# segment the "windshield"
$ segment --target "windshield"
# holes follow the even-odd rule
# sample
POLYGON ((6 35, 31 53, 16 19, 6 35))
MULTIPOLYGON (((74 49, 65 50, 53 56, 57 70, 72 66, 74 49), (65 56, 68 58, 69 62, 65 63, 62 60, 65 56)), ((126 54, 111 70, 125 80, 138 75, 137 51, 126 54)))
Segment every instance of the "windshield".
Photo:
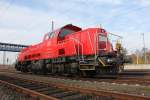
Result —
POLYGON ((107 37, 103 35, 100 35, 99 37, 99 41, 106 42, 107 41, 107 37))

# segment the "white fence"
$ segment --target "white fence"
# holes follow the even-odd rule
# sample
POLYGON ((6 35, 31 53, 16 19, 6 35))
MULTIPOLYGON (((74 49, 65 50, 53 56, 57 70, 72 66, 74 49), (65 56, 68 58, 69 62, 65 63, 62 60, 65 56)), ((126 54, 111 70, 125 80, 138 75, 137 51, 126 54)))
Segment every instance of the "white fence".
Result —
POLYGON ((150 69, 150 64, 128 64, 124 66, 124 69, 150 69))

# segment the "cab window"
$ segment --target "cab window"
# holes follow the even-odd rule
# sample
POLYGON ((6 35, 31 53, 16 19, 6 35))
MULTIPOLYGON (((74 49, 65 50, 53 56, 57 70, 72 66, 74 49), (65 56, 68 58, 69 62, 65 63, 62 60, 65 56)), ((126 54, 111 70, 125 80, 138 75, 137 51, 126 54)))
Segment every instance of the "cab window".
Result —
POLYGON ((59 37, 62 38, 63 38, 67 35, 75 32, 74 30, 66 29, 62 29, 59 34, 59 37))
POLYGON ((106 42, 107 41, 107 37, 103 35, 100 35, 99 37, 99 41, 106 42))

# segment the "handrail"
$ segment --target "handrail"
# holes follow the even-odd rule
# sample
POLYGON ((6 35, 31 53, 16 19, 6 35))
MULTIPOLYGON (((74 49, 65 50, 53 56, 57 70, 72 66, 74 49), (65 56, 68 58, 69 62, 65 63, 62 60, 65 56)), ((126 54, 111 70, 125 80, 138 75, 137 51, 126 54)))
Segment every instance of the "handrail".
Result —
MULTIPOLYGON (((82 55, 82 59, 84 62, 83 51, 83 43, 81 43, 78 39, 71 37, 69 38, 77 42, 81 45, 82 52, 81 57, 82 55)), ((78 59, 80 60, 79 54, 80 50, 79 52, 79 46, 78 49, 78 59)))
POLYGON ((96 33, 94 37, 94 41, 95 45, 94 44, 95 50, 95 62, 97 58, 97 38, 98 32, 96 30, 96 33))

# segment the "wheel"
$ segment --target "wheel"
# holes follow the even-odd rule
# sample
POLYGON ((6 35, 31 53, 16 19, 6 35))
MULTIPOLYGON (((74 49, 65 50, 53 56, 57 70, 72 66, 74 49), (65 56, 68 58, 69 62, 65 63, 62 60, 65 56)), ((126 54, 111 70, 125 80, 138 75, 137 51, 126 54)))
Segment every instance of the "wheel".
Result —
POLYGON ((23 66, 21 68, 21 72, 27 73, 28 71, 28 69, 23 66))
POLYGON ((56 64, 53 64, 52 67, 52 74, 56 74, 58 69, 56 64))
POLYGON ((34 74, 37 74, 37 71, 36 70, 32 70, 33 75, 34 74))
POLYGON ((78 63, 71 63, 70 66, 71 67, 70 72, 72 75, 77 75, 78 71, 78 65, 79 67, 78 63))
POLYGON ((78 74, 82 77, 87 77, 87 75, 86 71, 82 70, 80 70, 80 74, 78 74))
POLYGON ((117 74, 122 72, 124 68, 123 66, 119 65, 115 65, 111 67, 110 70, 110 74, 117 74))
POLYGON ((124 71, 124 65, 120 65, 118 68, 118 73, 120 73, 124 71))
POLYGON ((52 73, 52 64, 47 64, 46 67, 49 73, 52 73))
POLYGON ((110 74, 110 72, 109 68, 105 68, 97 66, 96 69, 95 73, 97 74, 95 75, 106 75, 110 74))

